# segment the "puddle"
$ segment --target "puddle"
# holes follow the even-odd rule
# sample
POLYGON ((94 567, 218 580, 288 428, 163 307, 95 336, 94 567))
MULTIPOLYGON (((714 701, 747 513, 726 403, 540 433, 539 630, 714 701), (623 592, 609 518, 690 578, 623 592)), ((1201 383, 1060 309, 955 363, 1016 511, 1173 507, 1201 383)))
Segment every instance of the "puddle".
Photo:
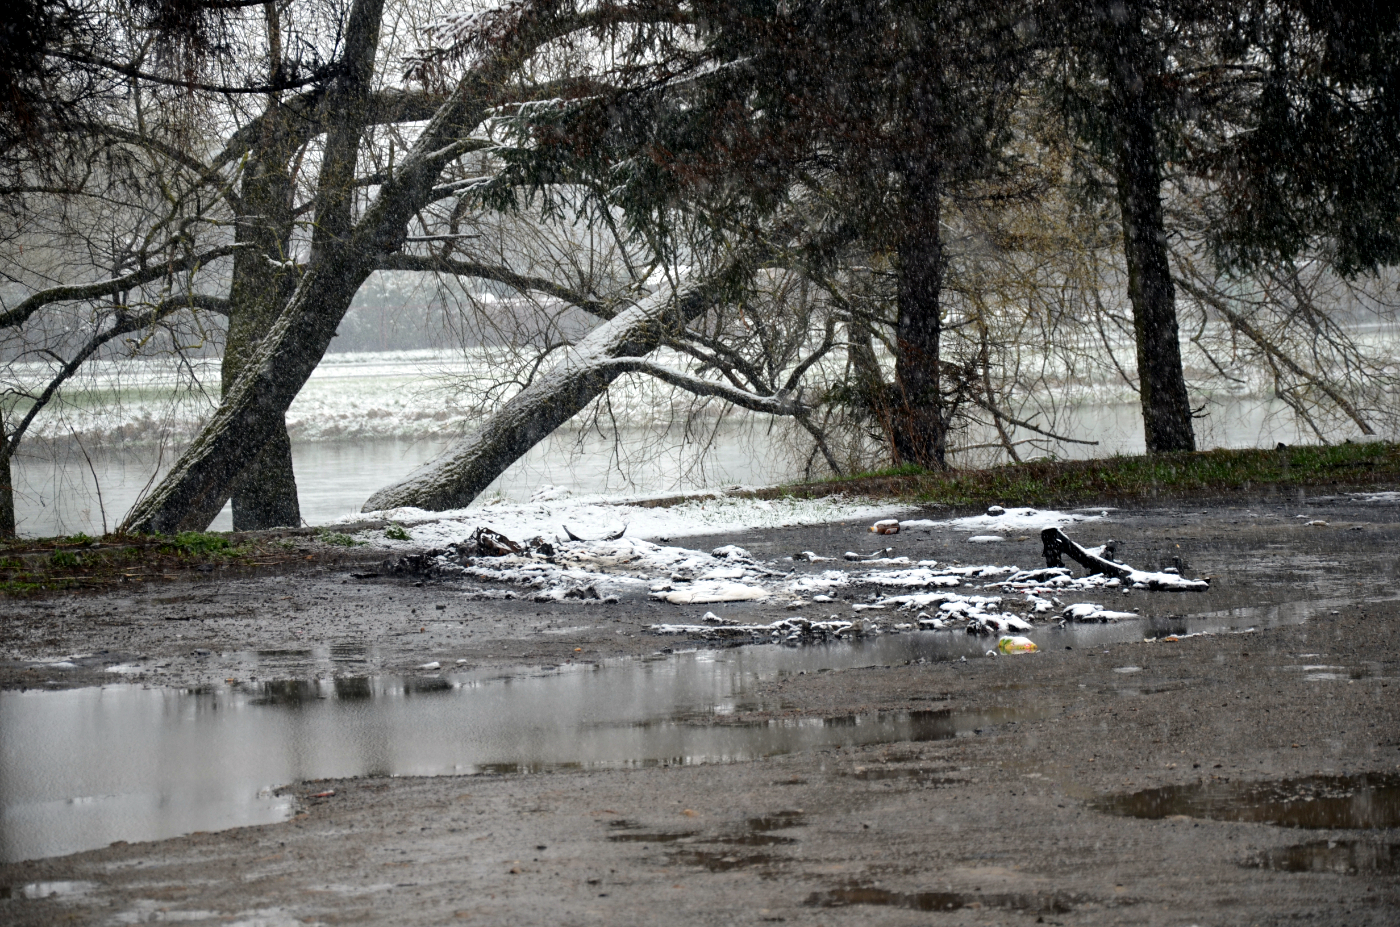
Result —
POLYGON ((1315 841, 1266 851, 1248 865, 1278 871, 1348 874, 1400 875, 1400 843, 1381 843, 1359 840, 1315 841))
POLYGON ((943 771, 913 767, 882 767, 858 767, 847 775, 857 780, 870 781, 909 780, 920 785, 952 785, 965 784, 967 779, 943 771))
POLYGON ((828 908, 858 905, 871 905, 895 907, 927 912, 989 907, 1002 908, 1044 914, 1064 914, 1073 911, 1069 901, 1060 895, 1028 893, 996 894, 992 893, 920 892, 904 893, 869 887, 849 887, 811 894, 804 903, 809 906, 828 908))
MULTIPOLYGON (((737 711, 776 708, 755 696, 756 683, 796 672, 886 664, 918 652, 916 638, 935 638, 931 634, 905 635, 894 650, 886 642, 789 648, 775 646, 698 651, 665 657, 563 667, 506 676, 484 671, 437 676, 310 679, 180 690, 124 685, 62 691, 0 691, 0 862, 58 855, 106 845, 281 821, 293 812, 293 798, 276 793, 277 786, 309 779, 372 776, 532 773, 548 770, 735 762, 812 749, 953 738, 1014 721, 1048 717, 1053 707, 1005 708, 975 713, 933 710, 723 723, 737 711)), ((779 816, 769 830, 795 826, 779 816)))
POLYGON ((783 857, 776 857, 766 854, 737 854, 720 851, 688 850, 673 854, 675 863, 699 866, 713 872, 725 872, 743 868, 767 865, 785 861, 783 857))
POLYGON ((1180 786, 1170 786, 1111 796, 1092 803, 1097 810, 1127 816, 1158 819, 1178 815, 1208 819, 1272 824, 1281 826, 1320 829, 1364 829, 1400 826, 1400 774, 1369 773, 1343 776, 1317 776, 1271 782, 1244 782, 1212 781, 1180 786))
POLYGON ((680 831, 678 832, 641 832, 614 834, 608 837, 609 841, 616 842, 632 842, 646 844, 675 842, 696 836, 699 831, 680 831))

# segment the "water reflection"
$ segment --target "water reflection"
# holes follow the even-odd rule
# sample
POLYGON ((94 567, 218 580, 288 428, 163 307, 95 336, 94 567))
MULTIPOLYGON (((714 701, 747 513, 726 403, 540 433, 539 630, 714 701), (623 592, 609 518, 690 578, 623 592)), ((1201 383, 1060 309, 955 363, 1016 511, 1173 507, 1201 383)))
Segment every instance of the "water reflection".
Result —
POLYGON ((0 859, 10 861, 98 847, 118 839, 130 841, 276 821, 290 814, 291 801, 274 793, 275 786, 308 779, 356 776, 460 774, 740 761, 822 747, 946 738, 1048 713, 1047 706, 962 713, 946 710, 860 714, 826 718, 780 718, 751 723, 715 723, 738 708, 771 708, 755 692, 755 683, 787 673, 875 663, 889 651, 874 643, 870 648, 841 645, 793 650, 775 647, 701 652, 503 678, 471 673, 442 676, 281 680, 248 687, 218 686, 178 691, 125 686, 52 692, 0 692, 0 859))
POLYGON ((1097 809, 1127 816, 1159 819, 1177 815, 1315 829, 1362 829, 1400 826, 1400 774, 1364 773, 1352 775, 1316 776, 1265 782, 1232 782, 1220 780, 1157 788, 1111 796, 1096 803, 1097 809))
POLYGON ((1360 840, 1332 840, 1311 842, 1268 850, 1249 863, 1260 868, 1290 872, 1315 872, 1345 874, 1369 874, 1400 875, 1400 843, 1388 843, 1360 840))

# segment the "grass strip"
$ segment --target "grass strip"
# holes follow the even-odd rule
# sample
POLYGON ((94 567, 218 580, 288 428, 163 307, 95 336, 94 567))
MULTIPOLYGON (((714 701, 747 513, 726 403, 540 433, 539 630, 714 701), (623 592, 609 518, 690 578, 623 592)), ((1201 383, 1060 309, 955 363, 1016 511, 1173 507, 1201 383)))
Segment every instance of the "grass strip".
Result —
POLYGON ((761 493, 765 497, 796 496, 810 499, 838 492, 952 505, 1065 505, 1081 503, 1140 501, 1299 489, 1388 488, 1400 487, 1400 445, 1384 442, 1261 449, 1231 449, 1066 461, 1038 460, 974 470, 925 471, 915 467, 904 467, 837 479, 781 487, 761 493))

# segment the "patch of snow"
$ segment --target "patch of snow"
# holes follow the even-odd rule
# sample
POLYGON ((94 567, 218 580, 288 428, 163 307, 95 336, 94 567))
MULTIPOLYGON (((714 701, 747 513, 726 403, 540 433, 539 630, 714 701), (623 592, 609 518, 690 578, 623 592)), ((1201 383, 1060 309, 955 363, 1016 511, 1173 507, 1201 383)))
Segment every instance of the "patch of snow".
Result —
POLYGON ((915 568, 917 569, 873 572, 866 574, 861 578, 862 582, 882 586, 900 586, 908 588, 924 588, 940 586, 957 586, 962 582, 962 576, 949 574, 928 568, 915 568))
POLYGON ((551 485, 548 485, 536 491, 532 494, 529 500, 531 504, 563 499, 571 495, 572 491, 568 488, 551 485))
POLYGON ((1384 491, 1380 492, 1354 493, 1345 494, 1352 499, 1363 504, 1400 504, 1400 492, 1392 491, 1384 491))
POLYGON ((667 635, 682 635, 709 640, 732 638, 765 639, 793 643, 860 636, 873 630, 854 622, 838 620, 812 621, 802 617, 792 617, 768 624, 715 626, 711 625, 662 624, 649 626, 651 633, 667 635))
POLYGON ((997 535, 978 535, 967 538, 969 543, 1000 543, 1005 541, 1004 537, 997 535))
POLYGON ((1138 613, 1108 610, 1099 605, 1090 603, 1082 603, 1068 606, 1063 610, 1062 614, 1065 619, 1079 623, 1097 622, 1106 623, 1139 618, 1138 613))
MULTIPOLYGON (((409 507, 345 517, 344 522, 380 517, 414 527, 413 535, 422 546, 439 547, 467 538, 478 527, 485 526, 518 540, 537 536, 562 537, 564 524, 585 536, 601 536, 626 523, 627 537, 640 539, 673 538, 706 534, 731 534, 754 529, 860 520, 909 510, 908 505, 834 496, 820 499, 794 499, 762 500, 708 492, 672 506, 646 506, 647 496, 622 501, 596 494, 536 502, 483 505, 440 513, 409 507)), ((382 532, 365 532, 357 538, 375 546, 384 546, 382 532)))
POLYGON ((1204 591, 1209 589, 1209 581, 1186 579, 1175 573, 1132 570, 1126 580, 1134 589, 1150 589, 1156 591, 1204 591))
MULTIPOLYGON (((800 575, 787 584, 787 589, 795 593, 818 590, 830 590, 838 586, 848 586, 851 582, 850 574, 842 570, 826 570, 819 574, 800 575)), ((829 596, 815 596, 815 601, 830 601, 829 596)))
POLYGON ((952 602, 959 603, 972 603, 978 606, 997 606, 1001 604, 1002 598, 944 592, 934 592, 884 597, 881 601, 887 604, 893 604, 902 609, 915 608, 927 608, 952 602))
POLYGON ((1032 508, 1012 508, 1003 510, 1001 514, 989 514, 944 520, 906 520, 901 522, 901 528, 925 527, 930 528, 948 528, 970 532, 993 530, 1009 533, 1016 531, 1031 533, 1037 532, 1047 527, 1063 527, 1084 522, 1101 520, 1104 516, 1062 512, 1055 510, 1039 510, 1032 508))
POLYGON ((742 567, 724 567, 708 570, 696 578, 702 580, 731 579, 743 579, 747 571, 742 567))
POLYGON ((769 597, 770 593, 761 587, 731 581, 715 580, 713 581, 698 581, 675 590, 653 592, 652 597, 676 604, 703 604, 734 601, 750 601, 769 597))

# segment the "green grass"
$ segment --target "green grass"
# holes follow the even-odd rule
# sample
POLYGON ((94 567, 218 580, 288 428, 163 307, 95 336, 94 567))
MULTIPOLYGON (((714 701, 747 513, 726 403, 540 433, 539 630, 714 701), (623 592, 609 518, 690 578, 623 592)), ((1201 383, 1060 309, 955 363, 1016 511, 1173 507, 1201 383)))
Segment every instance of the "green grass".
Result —
POLYGON ((161 551, 199 558, 205 558, 231 552, 232 546, 228 538, 217 533, 187 531, 179 533, 161 545, 161 551))
POLYGON ((327 531, 321 531, 316 533, 316 539, 321 542, 329 545, 347 547, 362 546, 368 542, 360 541, 349 535, 342 533, 327 531))
POLYGON ((384 529, 384 536, 388 539, 400 541, 408 541, 412 540, 412 536, 404 527, 396 523, 390 523, 388 527, 384 529))
POLYGON ((982 469, 938 472, 905 467, 865 474, 857 477, 784 488, 774 494, 823 495, 837 490, 905 498, 915 502, 976 505, 991 504, 1044 505, 1155 498, 1163 496, 1193 496, 1274 489, 1400 485, 1400 446, 1382 442, 1294 447, 1281 450, 1219 450, 1069 461, 1041 460, 982 469))
POLYGON ((83 558, 73 552, 60 550, 51 555, 50 562, 55 568, 75 568, 83 564, 83 558))
MULTIPOLYGON (((280 537, 187 531, 171 536, 114 534, 95 539, 82 534, 42 539, 8 539, 0 542, 0 595, 29 596, 60 590, 106 588, 123 583, 177 578, 182 575, 197 575, 213 565, 219 569, 248 570, 317 558, 303 556, 296 542, 280 537)), ((351 545, 361 543, 342 535, 351 545)))

